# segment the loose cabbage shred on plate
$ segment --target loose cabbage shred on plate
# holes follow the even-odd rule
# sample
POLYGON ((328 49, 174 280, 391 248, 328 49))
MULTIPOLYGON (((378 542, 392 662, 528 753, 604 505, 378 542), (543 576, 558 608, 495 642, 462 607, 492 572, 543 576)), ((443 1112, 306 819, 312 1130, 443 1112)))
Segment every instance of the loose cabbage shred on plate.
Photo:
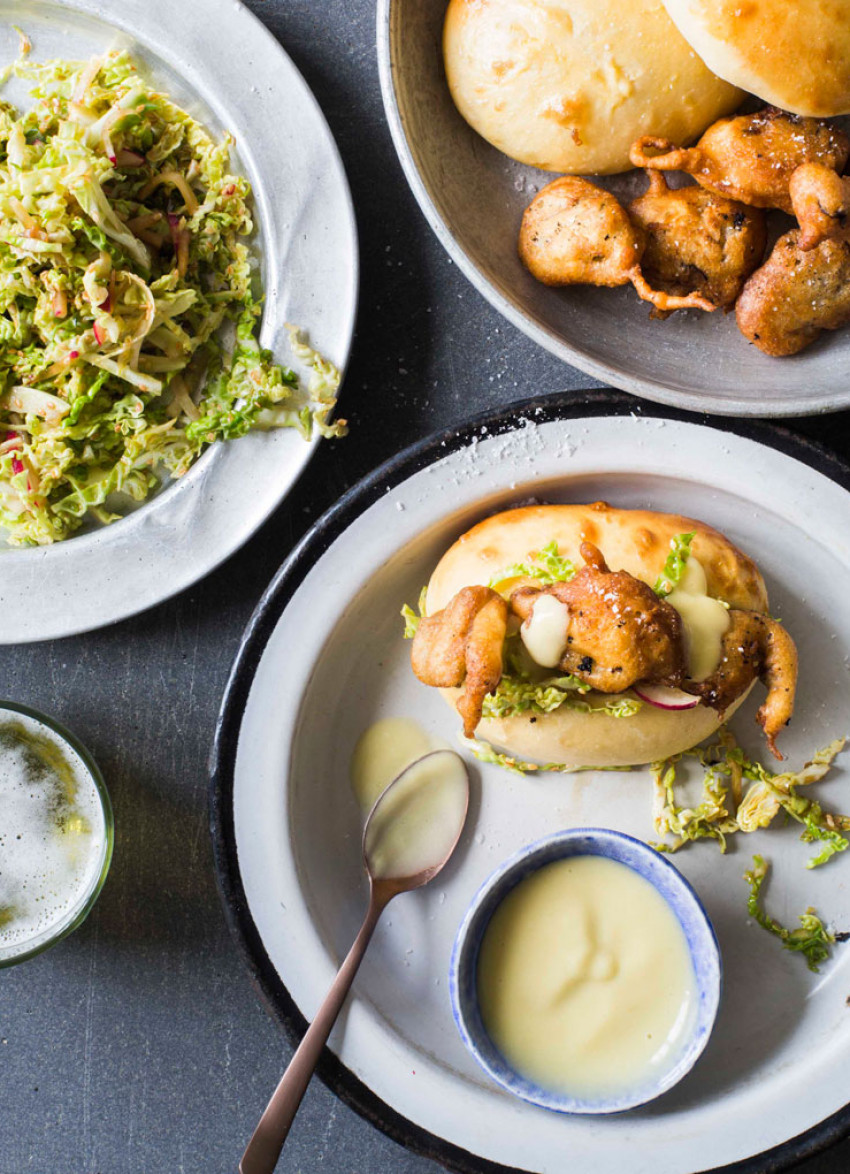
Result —
POLYGON ((0 101, 0 528, 13 545, 47 544, 67 537, 88 517, 105 524, 117 517, 108 499, 119 492, 141 502, 161 483, 163 473, 179 478, 213 441, 237 438, 254 428, 295 427, 303 434, 341 435, 345 423, 330 424, 340 373, 291 329, 293 351, 312 371, 306 389, 258 343, 260 311, 256 276, 246 241, 253 230, 249 181, 230 170, 231 138, 216 144, 201 125, 166 96, 149 88, 126 53, 112 53, 85 63, 60 61, 32 65, 23 57, 6 72, 30 81, 35 105, 23 115, 0 101))
POLYGON ((803 955, 810 970, 818 974, 820 965, 830 957, 831 948, 836 942, 846 940, 848 934, 835 934, 828 929, 812 907, 807 908, 804 914, 799 916, 800 926, 791 931, 767 913, 760 903, 761 890, 769 871, 769 864, 758 854, 753 859, 753 868, 743 875, 750 887, 748 902, 748 912, 762 928, 779 938, 785 948, 803 955))

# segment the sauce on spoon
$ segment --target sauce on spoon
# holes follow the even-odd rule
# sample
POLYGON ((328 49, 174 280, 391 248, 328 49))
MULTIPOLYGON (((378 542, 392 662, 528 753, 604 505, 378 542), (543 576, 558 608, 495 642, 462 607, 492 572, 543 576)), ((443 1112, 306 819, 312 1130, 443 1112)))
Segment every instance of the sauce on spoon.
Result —
POLYGON ((370 874, 376 879, 411 877, 435 867, 446 859, 457 839, 464 822, 468 801, 468 774, 463 760, 452 750, 440 749, 429 753, 408 766, 385 792, 372 811, 364 836, 364 854, 370 874))

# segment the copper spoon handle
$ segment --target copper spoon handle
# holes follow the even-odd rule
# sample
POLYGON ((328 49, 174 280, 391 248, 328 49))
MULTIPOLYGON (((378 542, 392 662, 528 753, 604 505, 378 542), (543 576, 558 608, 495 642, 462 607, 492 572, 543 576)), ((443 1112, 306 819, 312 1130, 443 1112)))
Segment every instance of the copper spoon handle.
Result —
POLYGON ((291 1126, 326 1042, 344 1002, 383 909, 398 890, 375 884, 372 888, 369 906, 362 926, 326 997, 284 1073, 246 1148, 239 1165, 239 1174, 272 1174, 291 1126))

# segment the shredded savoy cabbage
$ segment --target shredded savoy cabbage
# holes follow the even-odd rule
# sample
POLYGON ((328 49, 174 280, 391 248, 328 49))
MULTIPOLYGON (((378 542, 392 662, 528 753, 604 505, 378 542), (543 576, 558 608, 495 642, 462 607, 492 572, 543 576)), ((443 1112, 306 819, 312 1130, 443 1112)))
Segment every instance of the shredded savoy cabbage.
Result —
POLYGON ((573 767, 558 763, 539 764, 523 760, 499 751, 488 742, 482 739, 470 738, 460 735, 459 740, 473 755, 481 763, 497 765, 509 771, 523 775, 537 773, 566 773, 571 774, 592 771, 604 771, 627 772, 634 768, 623 766, 591 766, 573 767))
POLYGON ((749 833, 768 826, 781 810, 803 826, 802 841, 822 844, 820 850, 806 865, 810 869, 824 864, 835 854, 846 850, 850 843, 841 833, 850 830, 850 817, 824 811, 819 802, 798 794, 798 788, 809 785, 824 778, 847 739, 837 739, 822 749, 798 772, 771 773, 760 763, 747 758, 731 731, 723 726, 714 741, 652 765, 655 794, 655 828, 659 835, 672 835, 673 839, 655 845, 660 851, 675 852, 689 842, 704 838, 717 839, 721 851, 726 851, 726 837, 737 832, 749 833), (705 769, 702 800, 696 807, 679 806, 676 797, 677 765, 688 760, 696 761, 705 769))
POLYGON ((667 557, 664 567, 653 588, 656 594, 663 598, 672 592, 681 580, 690 554, 690 546, 696 532, 691 532, 677 535, 670 541, 670 552, 667 557))
POLYGON ((785 949, 803 954, 810 970, 818 974, 821 963, 829 958, 832 946, 848 937, 847 933, 835 934, 828 930, 811 906, 799 917, 800 927, 791 931, 765 912, 760 903, 761 889, 768 875, 769 865, 759 854, 753 857, 753 868, 743 875, 750 887, 747 907, 749 913, 762 928, 779 938, 785 949))
POLYGON ((542 587, 555 583, 569 581, 576 575, 574 564, 570 560, 560 555, 557 540, 552 540, 538 552, 529 558, 527 562, 514 564, 499 571, 490 580, 488 585, 495 590, 512 580, 520 578, 531 578, 542 587))
POLYGON ((162 475, 182 476, 210 443, 239 437, 254 428, 294 427, 304 434, 342 435, 345 422, 330 423, 340 373, 291 328, 293 352, 311 371, 306 388, 257 341, 261 309, 256 274, 247 243, 253 230, 250 183, 230 170, 230 137, 217 144, 188 113, 146 84, 127 53, 111 53, 88 62, 51 61, 31 65, 24 40, 22 58, 5 72, 29 81, 35 106, 23 115, 0 102, 0 528, 13 545, 47 544, 66 538, 89 517, 106 524, 117 517, 108 499, 118 491, 141 502, 161 483, 162 475))

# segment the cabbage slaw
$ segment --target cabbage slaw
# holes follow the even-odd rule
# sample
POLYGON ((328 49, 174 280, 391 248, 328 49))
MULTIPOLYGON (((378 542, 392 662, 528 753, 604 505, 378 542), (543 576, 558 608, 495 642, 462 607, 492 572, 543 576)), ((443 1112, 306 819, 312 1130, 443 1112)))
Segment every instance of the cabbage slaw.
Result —
POLYGON ((118 517, 109 498, 120 492, 140 502, 159 486, 165 473, 180 478, 213 441, 237 438, 254 428, 295 427, 305 436, 344 434, 344 421, 331 422, 340 374, 292 328, 293 353, 312 370, 306 389, 258 343, 260 308, 254 264, 246 242, 253 230, 248 180, 230 171, 230 137, 216 144, 196 120, 144 81, 126 51, 83 62, 30 63, 23 55, 7 72, 31 81, 35 107, 22 115, 0 101, 0 527, 11 545, 47 544, 68 537, 89 517, 104 524, 118 517))

